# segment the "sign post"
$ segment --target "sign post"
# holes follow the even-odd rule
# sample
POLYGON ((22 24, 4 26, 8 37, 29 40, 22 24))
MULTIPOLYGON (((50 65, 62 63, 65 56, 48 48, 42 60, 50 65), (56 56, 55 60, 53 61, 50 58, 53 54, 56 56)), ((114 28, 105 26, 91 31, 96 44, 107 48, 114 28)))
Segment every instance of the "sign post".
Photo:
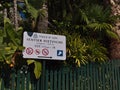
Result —
POLYGON ((57 35, 47 34, 32 32, 26 32, 26 30, 23 34, 23 45, 25 48, 23 52, 23 58, 27 58, 40 59, 55 60, 66 60, 66 37, 61 35, 57 35))

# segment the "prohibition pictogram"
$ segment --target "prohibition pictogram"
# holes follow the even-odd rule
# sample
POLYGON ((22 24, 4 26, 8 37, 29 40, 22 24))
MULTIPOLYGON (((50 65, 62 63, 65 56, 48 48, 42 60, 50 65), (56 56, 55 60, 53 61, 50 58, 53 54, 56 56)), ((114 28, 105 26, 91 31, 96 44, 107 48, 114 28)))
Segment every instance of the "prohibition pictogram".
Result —
POLYGON ((39 55, 40 53, 40 49, 36 49, 35 52, 36 55, 39 55))
POLYGON ((49 54, 49 50, 45 48, 43 50, 42 48, 42 53, 45 57, 46 56, 49 54))
POLYGON ((26 53, 29 55, 33 54, 33 49, 31 47, 27 47, 29 48, 26 48, 26 53))

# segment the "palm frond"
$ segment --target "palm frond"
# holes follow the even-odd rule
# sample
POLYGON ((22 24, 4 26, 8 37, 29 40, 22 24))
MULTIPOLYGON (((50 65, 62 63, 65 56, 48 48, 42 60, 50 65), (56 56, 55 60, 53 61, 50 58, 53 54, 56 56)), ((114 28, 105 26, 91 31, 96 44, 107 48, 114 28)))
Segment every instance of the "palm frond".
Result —
POLYGON ((80 8, 79 11, 81 17, 81 21, 85 22, 87 25, 89 22, 88 18, 85 12, 83 12, 80 8))
POLYGON ((85 42, 87 46, 88 44, 87 54, 88 52, 89 60, 95 62, 97 61, 102 62, 108 60, 107 53, 107 49, 104 47, 103 47, 101 43, 94 39, 85 39, 85 42))
POLYGON ((28 4, 28 0, 25 0, 25 2, 28 13, 30 13, 33 18, 36 19, 38 15, 38 11, 29 3, 28 4))
POLYGON ((79 35, 76 33, 69 34, 68 32, 66 36, 67 38, 67 47, 69 50, 69 56, 67 53, 67 57, 70 58, 76 59, 75 60, 75 61, 79 67, 81 64, 85 64, 89 61, 87 61, 88 59, 86 53, 87 47, 85 43, 84 44, 80 36, 81 35, 79 35))
POLYGON ((13 26, 8 18, 5 18, 4 21, 4 33, 7 40, 7 38, 10 39, 17 47, 19 42, 20 45, 20 41, 17 42, 16 40, 17 38, 16 37, 18 36, 16 31, 15 31, 13 26))
POLYGON ((89 21, 88 17, 84 11, 78 8, 77 7, 78 11, 76 11, 73 15, 73 22, 76 24, 88 24, 89 22, 89 21))
POLYGON ((88 27, 94 30, 94 31, 98 31, 97 30, 99 31, 106 30, 111 30, 112 29, 112 25, 108 23, 91 23, 87 25, 89 26, 88 27))
POLYGON ((108 30, 106 30, 106 35, 111 38, 118 39, 119 41, 119 37, 115 32, 108 30))
POLYGON ((91 6, 88 6, 88 9, 87 7, 85 11, 87 15, 88 16, 90 21, 93 22, 97 22, 95 21, 100 22, 108 22, 110 18, 111 12, 109 8, 102 8, 104 7, 96 4, 95 4, 91 6))

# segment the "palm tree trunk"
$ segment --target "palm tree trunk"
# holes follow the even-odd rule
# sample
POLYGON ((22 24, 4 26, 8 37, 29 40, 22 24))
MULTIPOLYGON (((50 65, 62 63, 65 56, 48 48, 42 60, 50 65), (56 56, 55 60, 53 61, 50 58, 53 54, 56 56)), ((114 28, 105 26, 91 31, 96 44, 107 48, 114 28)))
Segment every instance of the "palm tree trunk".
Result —
POLYGON ((14 2, 14 18, 15 30, 18 30, 18 20, 17 7, 17 0, 12 1, 14 2))
POLYGON ((4 18, 7 18, 7 9, 5 8, 3 12, 4 14, 4 18))
MULTIPOLYGON (((120 59, 120 40, 113 39, 111 40, 110 49, 110 55, 111 59, 120 59)), ((120 1, 118 0, 111 0, 109 1, 111 5, 112 13, 113 16, 120 15, 120 1)), ((114 24, 114 29, 113 27, 114 30, 118 35, 120 38, 120 19, 118 18, 114 24)))
POLYGON ((43 6, 41 10, 44 11, 44 13, 43 11, 44 16, 39 15, 37 19, 38 19, 36 23, 37 23, 37 31, 41 33, 47 33, 48 25, 48 10, 47 5, 43 4, 43 6))

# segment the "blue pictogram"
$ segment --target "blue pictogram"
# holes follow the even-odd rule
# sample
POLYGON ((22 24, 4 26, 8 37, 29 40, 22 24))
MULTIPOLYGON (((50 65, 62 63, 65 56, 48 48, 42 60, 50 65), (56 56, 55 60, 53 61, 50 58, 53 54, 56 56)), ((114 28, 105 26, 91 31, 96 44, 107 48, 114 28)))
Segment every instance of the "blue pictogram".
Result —
POLYGON ((63 56, 63 50, 57 50, 57 56, 63 56))

